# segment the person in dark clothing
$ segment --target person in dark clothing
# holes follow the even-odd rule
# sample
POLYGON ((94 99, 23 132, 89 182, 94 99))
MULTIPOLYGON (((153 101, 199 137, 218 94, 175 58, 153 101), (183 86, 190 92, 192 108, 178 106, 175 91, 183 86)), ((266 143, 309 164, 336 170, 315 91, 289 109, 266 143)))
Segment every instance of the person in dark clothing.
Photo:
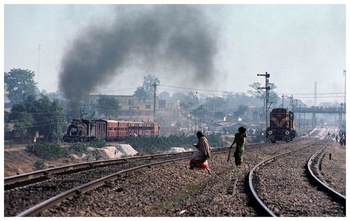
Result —
POLYGON ((236 149, 234 153, 235 161, 236 166, 237 166, 241 165, 243 161, 243 157, 245 149, 245 144, 247 136, 246 135, 246 128, 242 127, 241 126, 238 130, 238 133, 235 134, 234 140, 230 147, 230 152, 234 144, 236 144, 236 149))

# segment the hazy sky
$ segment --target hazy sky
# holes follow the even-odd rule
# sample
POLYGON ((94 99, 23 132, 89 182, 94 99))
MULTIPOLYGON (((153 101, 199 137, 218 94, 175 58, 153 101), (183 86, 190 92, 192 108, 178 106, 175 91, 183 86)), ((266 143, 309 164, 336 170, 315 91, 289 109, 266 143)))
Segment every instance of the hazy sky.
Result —
POLYGON ((4 73, 14 68, 28 69, 35 72, 39 89, 54 92, 59 89, 66 90, 66 94, 78 93, 131 94, 142 84, 144 75, 152 74, 160 79, 159 92, 166 90, 173 92, 182 91, 189 88, 201 94, 220 96, 224 91, 244 93, 251 89, 250 85, 255 82, 264 83, 264 78, 256 75, 267 71, 271 75, 270 79, 277 87, 276 92, 299 99, 313 101, 314 87, 317 81, 318 102, 333 101, 344 102, 345 77, 342 72, 346 69, 346 6, 345 1, 331 1, 339 4, 242 4, 176 5, 102 5, 94 4, 84 5, 46 4, 12 5, 4 3, 4 73), (80 85, 90 85, 82 90, 80 85))

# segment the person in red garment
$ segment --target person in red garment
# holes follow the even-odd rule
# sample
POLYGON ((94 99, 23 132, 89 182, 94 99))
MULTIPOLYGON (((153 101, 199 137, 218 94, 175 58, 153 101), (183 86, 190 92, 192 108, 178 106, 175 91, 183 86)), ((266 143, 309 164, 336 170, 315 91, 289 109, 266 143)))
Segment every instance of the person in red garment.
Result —
POLYGON ((210 175, 211 172, 208 164, 208 160, 211 156, 211 148, 209 143, 207 139, 201 131, 198 131, 196 134, 198 139, 198 143, 192 145, 197 148, 197 152, 194 153, 193 157, 190 161, 190 169, 194 169, 197 170, 203 169, 207 170, 210 175))

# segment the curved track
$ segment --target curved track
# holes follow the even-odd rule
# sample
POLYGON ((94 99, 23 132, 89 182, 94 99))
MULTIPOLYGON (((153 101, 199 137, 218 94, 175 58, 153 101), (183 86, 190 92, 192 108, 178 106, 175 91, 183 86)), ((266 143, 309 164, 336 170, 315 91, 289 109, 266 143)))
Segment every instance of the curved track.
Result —
POLYGON ((332 142, 329 140, 316 145, 312 145, 308 146, 271 157, 260 162, 249 172, 249 186, 255 199, 268 216, 305 216, 321 216, 325 214, 332 216, 336 215, 340 216, 345 215, 345 198, 335 191, 327 186, 322 184, 327 191, 337 196, 339 205, 335 206, 333 202, 333 197, 323 195, 312 186, 310 181, 304 180, 305 173, 312 174, 317 181, 321 181, 313 175, 319 161, 316 162, 315 166, 311 167, 311 163, 315 161, 315 157, 320 155, 325 148, 332 142), (303 169, 302 164, 302 159, 310 153, 312 155, 310 159, 304 161, 308 162, 303 169), (326 211, 322 211, 323 206, 333 208, 326 211), (304 171, 306 167, 308 170, 304 171))

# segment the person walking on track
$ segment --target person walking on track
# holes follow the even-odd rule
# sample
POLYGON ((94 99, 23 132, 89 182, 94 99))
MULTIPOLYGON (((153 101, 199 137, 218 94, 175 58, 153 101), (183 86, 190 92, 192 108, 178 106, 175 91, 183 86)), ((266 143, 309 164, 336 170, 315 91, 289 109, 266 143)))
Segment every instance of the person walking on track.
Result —
POLYGON ((197 152, 194 153, 193 157, 190 161, 190 169, 193 169, 198 170, 203 169, 207 170, 210 175, 211 172, 208 164, 208 160, 211 156, 211 148, 209 143, 207 139, 201 131, 197 131, 196 135, 198 139, 198 143, 192 145, 197 148, 197 152))
POLYGON ((243 157, 245 149, 246 137, 247 139, 246 132, 246 128, 242 127, 241 126, 238 130, 238 133, 235 134, 234 140, 230 147, 229 154, 227 161, 231 160, 230 159, 230 156, 231 150, 234 144, 236 144, 236 149, 234 153, 235 162, 236 166, 237 166, 241 165, 243 161, 243 157))

